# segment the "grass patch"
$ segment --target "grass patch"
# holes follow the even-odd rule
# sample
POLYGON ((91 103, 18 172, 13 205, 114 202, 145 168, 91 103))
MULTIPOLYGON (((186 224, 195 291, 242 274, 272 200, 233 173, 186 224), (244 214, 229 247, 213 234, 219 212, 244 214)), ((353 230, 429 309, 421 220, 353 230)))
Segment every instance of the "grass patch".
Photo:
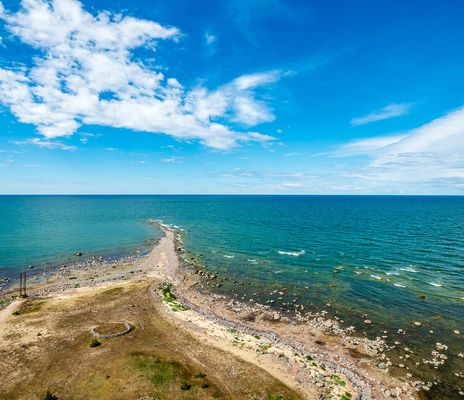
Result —
POLYGON ((162 294, 163 301, 167 303, 171 306, 171 310, 175 312, 180 311, 186 311, 188 308, 181 304, 177 301, 177 297, 175 295, 172 291, 173 285, 170 283, 163 283, 160 287, 162 294))
POLYGON ((186 379, 188 375, 181 365, 175 362, 164 361, 156 357, 140 354, 132 356, 132 362, 135 369, 145 378, 157 385, 170 385, 181 379, 186 379))
POLYGON ((176 312, 179 311, 186 311, 188 308, 179 303, 175 302, 171 304, 171 310, 176 312))
POLYGON ((14 312, 13 315, 23 315, 37 312, 41 310, 44 303, 44 301, 30 300, 27 301, 21 305, 20 309, 14 312))
POLYGON ((172 292, 173 285, 170 283, 163 283, 160 287, 161 293, 162 291, 163 299, 164 301, 170 303, 174 302, 177 298, 176 297, 172 292))
MULTIPOLYGON (((197 390, 210 388, 217 389, 215 385, 205 379, 207 375, 202 372, 193 374, 180 363, 172 361, 164 360, 156 356, 141 352, 134 352, 131 356, 131 364, 141 377, 151 382, 157 395, 161 396, 167 394, 166 399, 185 399, 179 393, 186 392, 204 399, 197 390)), ((211 395, 209 392, 205 395, 214 397, 214 391, 211 395)))
POLYGON ((352 397, 351 393, 347 392, 345 392, 345 393, 341 395, 341 400, 351 400, 352 398, 352 397))
POLYGON ((285 400, 285 397, 283 395, 279 394, 270 394, 267 399, 268 400, 285 400))
POLYGON ((180 390, 186 391, 191 389, 193 385, 192 383, 188 382, 183 382, 180 387, 182 389, 180 390))
POLYGON ((92 348, 99 347, 101 344, 101 342, 95 338, 93 338, 90 343, 89 346, 92 348))
POLYGON ((336 375, 332 375, 331 377, 336 384, 342 387, 346 386, 346 382, 340 378, 340 377, 336 375))
POLYGON ((266 351, 268 350, 273 346, 269 343, 261 343, 263 344, 259 344, 258 346, 261 350, 266 351))

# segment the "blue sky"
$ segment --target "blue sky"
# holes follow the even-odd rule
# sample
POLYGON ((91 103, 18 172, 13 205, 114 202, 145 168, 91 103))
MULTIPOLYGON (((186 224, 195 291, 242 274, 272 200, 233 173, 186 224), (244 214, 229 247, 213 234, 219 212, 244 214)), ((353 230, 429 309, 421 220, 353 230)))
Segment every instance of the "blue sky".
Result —
POLYGON ((1 0, 0 13, 0 193, 259 193, 370 194, 464 194, 464 3, 460 1, 366 1, 200 0, 153 1, 1 0))

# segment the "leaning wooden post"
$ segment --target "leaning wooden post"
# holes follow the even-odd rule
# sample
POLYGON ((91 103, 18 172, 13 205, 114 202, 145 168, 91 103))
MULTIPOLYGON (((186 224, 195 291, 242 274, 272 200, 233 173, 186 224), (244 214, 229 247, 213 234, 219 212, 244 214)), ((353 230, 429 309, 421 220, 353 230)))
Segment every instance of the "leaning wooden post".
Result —
POLYGON ((20 293, 19 292, 19 297, 22 297, 22 293, 23 295, 22 290, 22 272, 20 272, 20 285, 19 289, 20 293))
POLYGON ((20 275, 20 297, 23 298, 27 297, 26 290, 26 274, 25 272, 21 272, 20 275))

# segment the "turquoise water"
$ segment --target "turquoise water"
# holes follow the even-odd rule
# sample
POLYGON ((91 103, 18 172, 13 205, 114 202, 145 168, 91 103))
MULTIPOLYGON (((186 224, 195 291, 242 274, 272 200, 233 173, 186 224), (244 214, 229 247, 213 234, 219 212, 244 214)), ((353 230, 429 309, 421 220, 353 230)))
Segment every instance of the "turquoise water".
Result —
POLYGON ((290 292, 297 295, 299 303, 314 309, 322 308, 363 330, 365 315, 374 322, 365 333, 373 338, 386 328, 393 337, 398 328, 407 328, 408 335, 400 338, 419 354, 430 360, 430 352, 436 341, 449 345, 449 362, 437 371, 410 365, 412 372, 430 377, 437 375, 446 381, 433 392, 433 398, 451 398, 457 394, 456 388, 463 383, 453 373, 464 370, 460 359, 452 354, 464 350, 462 338, 464 334, 464 197, 313 196, 2 196, 0 200, 0 274, 15 271, 28 265, 58 264, 78 251, 88 254, 107 254, 132 251, 143 246, 146 239, 159 236, 159 230, 146 223, 147 219, 159 219, 182 228, 186 248, 211 270, 238 283, 226 280, 221 291, 232 291, 262 301, 274 299, 277 307, 286 308, 271 294, 273 288, 288 287, 289 294, 282 302, 291 301, 290 292), (421 328, 411 328, 412 321, 422 321, 421 328), (462 331, 460 336, 452 334, 455 329, 462 331))

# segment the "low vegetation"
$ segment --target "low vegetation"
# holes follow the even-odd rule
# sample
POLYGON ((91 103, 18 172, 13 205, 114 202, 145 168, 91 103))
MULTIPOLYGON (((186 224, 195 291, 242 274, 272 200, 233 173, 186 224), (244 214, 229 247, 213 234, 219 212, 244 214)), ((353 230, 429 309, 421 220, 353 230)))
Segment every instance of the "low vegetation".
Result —
POLYGON ((19 310, 18 310, 12 313, 16 316, 29 314, 31 313, 35 313, 41 310, 44 303, 44 301, 34 300, 28 300, 22 304, 19 310))
MULTIPOLYGON (((13 319, 6 327, 8 333, 3 344, 5 355, 2 360, 2 372, 12 378, 0 382, 0 391, 5 399, 45 399, 45 390, 50 389, 49 399, 78 399, 136 399, 165 400, 169 399, 200 400, 226 399, 231 400, 251 399, 280 400, 269 396, 274 393, 284 395, 284 400, 296 400, 301 398, 261 369, 203 343, 181 329, 177 329, 154 308, 150 297, 145 295, 149 289, 149 283, 137 284, 96 290, 91 293, 79 292, 58 301, 28 299, 26 307, 17 309, 22 315, 13 319), (134 333, 109 340, 102 340, 88 335, 89 326, 98 326, 97 331, 107 331, 119 330, 120 326, 109 322, 99 325, 103 321, 128 321, 138 324, 134 333), (25 362, 28 354, 22 348, 18 335, 24 332, 36 337, 37 350, 35 363, 25 362), (10 372, 17 370, 16 357, 24 364, 25 375, 21 378, 10 372), (237 379, 230 379, 230 371, 241 371, 237 379), (101 341, 100 348, 89 348, 93 341, 95 345, 101 341), (16 331, 18 317, 21 323, 21 330, 16 331), (79 374, 75 374, 75 366, 79 364, 79 374), (59 394, 52 390, 60 387, 59 394), (35 309, 39 311, 31 313, 35 309)), ((164 304, 174 305, 177 300, 171 288, 166 288, 165 296, 169 301, 164 304)))
POLYGON ((342 387, 346 386, 346 382, 340 378, 340 377, 336 375, 332 375, 331 377, 336 384, 342 387))
POLYGON ((47 391, 43 398, 43 400, 58 400, 58 395, 57 397, 54 393, 53 395, 50 391, 47 391))
POLYGON ((171 308, 172 311, 186 311, 187 309, 186 307, 177 301, 177 297, 175 295, 172 291, 173 285, 170 283, 163 283, 160 287, 161 293, 162 291, 163 301, 169 304, 171 308))

